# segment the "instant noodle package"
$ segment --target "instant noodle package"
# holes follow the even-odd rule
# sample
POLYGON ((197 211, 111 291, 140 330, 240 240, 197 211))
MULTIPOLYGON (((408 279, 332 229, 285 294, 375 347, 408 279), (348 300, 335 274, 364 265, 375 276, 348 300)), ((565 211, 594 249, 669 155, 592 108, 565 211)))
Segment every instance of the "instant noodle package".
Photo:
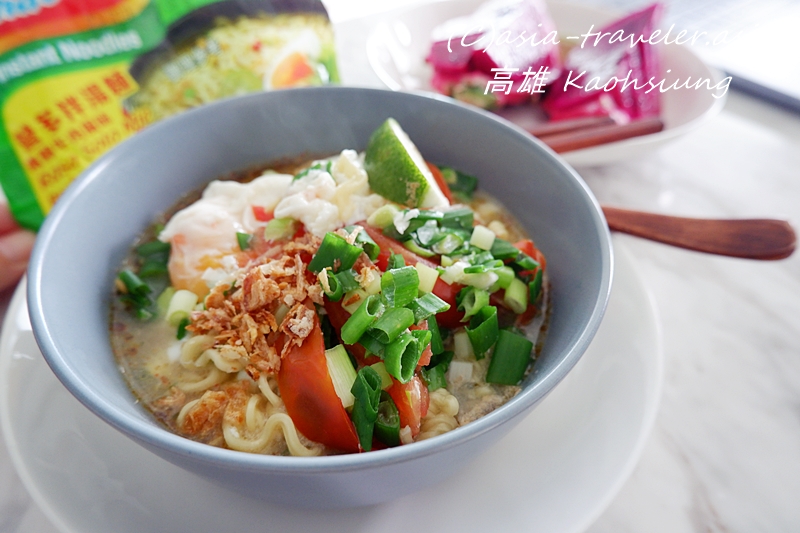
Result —
POLYGON ((23 226, 36 230, 62 192, 93 160, 124 139, 157 120, 218 99, 265 90, 338 82, 332 27, 320 0, 32 0, 0 3, 0 181, 15 218, 23 226))

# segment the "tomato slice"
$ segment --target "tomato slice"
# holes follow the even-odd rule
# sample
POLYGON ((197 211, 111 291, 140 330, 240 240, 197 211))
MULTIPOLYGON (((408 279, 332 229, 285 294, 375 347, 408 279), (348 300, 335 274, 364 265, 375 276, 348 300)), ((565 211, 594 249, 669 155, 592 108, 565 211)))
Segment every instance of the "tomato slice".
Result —
MULTIPOLYGON (((324 342, 318 318, 315 312, 314 327, 301 346, 293 346, 282 360, 278 376, 278 384, 287 412, 300 432, 308 438, 330 448, 346 452, 360 452, 359 442, 354 426, 336 393, 328 371, 324 342)), ((314 309, 313 304, 306 302, 310 309, 314 309)))
POLYGON ((264 222, 268 222, 274 218, 274 211, 268 211, 262 206, 257 205, 253 205, 252 210, 254 217, 257 221, 264 222))
MULTIPOLYGON (((402 255, 407 265, 412 266, 419 262, 435 269, 439 264, 416 254, 406 248, 399 242, 386 236, 379 230, 366 224, 362 224, 365 230, 380 248, 380 253, 376 259, 375 264, 383 271, 387 270, 389 258, 392 252, 402 255)), ((455 283, 448 284, 438 277, 432 292, 450 305, 450 310, 436 315, 437 323, 441 326, 447 328, 453 328, 462 326, 463 312, 457 310, 456 297, 463 285, 455 283)))
POLYGON ((437 184, 442 192, 451 205, 454 201, 453 196, 448 184, 444 178, 443 174, 437 166, 427 161, 426 163, 432 174, 437 184))
POLYGON ((393 384, 387 391, 397 406, 400 420, 400 427, 402 428, 406 426, 410 427, 412 436, 415 437, 419 434, 421 426, 421 420, 427 413, 429 405, 429 393, 427 387, 417 374, 410 380, 404 384, 393 379, 393 384))

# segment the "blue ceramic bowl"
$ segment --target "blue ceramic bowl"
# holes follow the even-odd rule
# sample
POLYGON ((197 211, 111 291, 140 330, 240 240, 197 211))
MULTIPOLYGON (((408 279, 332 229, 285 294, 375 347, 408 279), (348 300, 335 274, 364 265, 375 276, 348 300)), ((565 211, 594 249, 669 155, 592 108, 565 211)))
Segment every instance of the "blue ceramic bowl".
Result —
POLYGON ((338 507, 370 504, 398 497, 448 477, 508 432, 562 380, 587 348, 600 323, 611 288, 612 254, 608 230, 599 206, 582 179, 556 155, 525 132, 492 115, 440 97, 366 89, 325 87, 258 94, 223 101, 178 115, 150 127, 112 149, 87 169, 59 200, 40 232, 28 273, 28 302, 35 337, 50 367, 66 387, 95 414, 154 453, 175 464, 224 485, 277 502, 314 507, 338 507), (109 344, 109 307, 115 271, 135 238, 157 216, 183 195, 226 173, 290 156, 333 153, 349 147, 363 150, 371 132, 388 117, 396 117, 427 159, 480 177, 480 186, 503 202, 524 225, 547 257, 552 287, 552 318, 543 351, 519 395, 489 415, 444 435, 407 446, 361 454, 310 458, 261 456, 207 446, 171 434, 137 403, 118 369, 109 344))

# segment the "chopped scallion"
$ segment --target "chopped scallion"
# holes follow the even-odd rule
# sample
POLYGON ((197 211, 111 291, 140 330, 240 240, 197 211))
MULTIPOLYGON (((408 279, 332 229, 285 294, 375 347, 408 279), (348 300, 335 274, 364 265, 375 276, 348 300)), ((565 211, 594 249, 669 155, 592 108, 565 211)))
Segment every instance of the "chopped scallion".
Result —
POLYGON ((515 259, 519 255, 520 251, 509 242, 502 239, 496 238, 493 243, 491 249, 491 253, 495 259, 504 260, 515 259))
POLYGON ((431 245, 436 238, 439 232, 436 220, 428 220, 414 232, 420 245, 426 247, 431 245))
POLYGON ((458 293, 457 298, 458 309, 464 311, 464 320, 476 314, 480 309, 489 304, 489 293, 485 290, 471 286, 467 286, 458 293))
POLYGON ((348 319, 342 327, 340 334, 342 341, 346 344, 355 344, 379 316, 383 309, 383 305, 380 299, 377 295, 372 295, 367 297, 364 301, 348 319))
POLYGON ((472 230, 473 226, 474 214, 471 209, 467 207, 463 207, 444 212, 440 223, 442 227, 462 228, 465 229, 472 230))
POLYGON ((348 313, 353 314, 369 295, 365 290, 359 288, 345 294, 342 300, 342 306, 348 313))
POLYGON ((475 176, 468 175, 448 167, 441 167, 442 174, 452 193, 465 200, 470 200, 478 184, 478 180, 475 176))
POLYGON ((381 317, 377 319, 371 328, 370 331, 377 340, 383 344, 388 344, 395 340, 399 335, 415 322, 414 317, 414 313, 409 309, 404 307, 388 309, 381 317))
POLYGON ((118 276, 123 283, 128 293, 134 295, 143 296, 148 294, 152 291, 151 287, 130 270, 127 269, 120 272, 118 276))
POLYGON ((320 246, 308 266, 308 270, 317 273, 324 268, 331 267, 337 272, 351 269, 362 252, 361 246, 349 244, 345 238, 333 232, 328 232, 324 237, 320 246))
POLYGON ((172 286, 167 286, 164 290, 158 297, 156 300, 156 304, 159 314, 163 316, 167 313, 171 299, 176 291, 172 286))
POLYGON ((450 254, 459 248, 464 243, 464 239, 455 233, 447 233, 444 238, 433 244, 431 250, 437 254, 445 255, 450 254))
POLYGON ((432 316, 449 310, 450 305, 439 297, 432 293, 424 293, 421 297, 417 298, 410 303, 409 307, 413 312, 414 318, 414 322, 418 324, 432 316))
POLYGON ((453 335, 453 344, 455 357, 461 360, 465 360, 474 358, 474 353, 470 339, 466 331, 459 329, 453 335))
POLYGON ((422 257, 431 257, 436 254, 431 251, 418 245, 413 239, 403 242, 403 246, 405 247, 414 253, 422 257))
POLYGON ((474 315, 470 321, 469 326, 465 328, 473 348, 476 359, 482 359, 488 351, 497 341, 499 328, 496 307, 487 305, 474 315))
POLYGON ((165 260, 148 258, 139 269, 138 273, 140 277, 152 277, 167 274, 168 270, 167 262, 165 260))
POLYGON ((343 287, 336 275, 333 275, 328 268, 321 270, 318 276, 323 291, 329 300, 335 302, 340 300, 345 292, 343 287))
POLYGON ((352 269, 347 269, 339 272, 334 275, 338 282, 341 286, 344 293, 346 293, 359 288, 360 286, 359 282, 355 279, 355 271, 352 269))
POLYGON ((390 307, 404 307, 417 297, 419 286, 419 277, 417 271, 414 267, 405 266, 398 268, 393 268, 387 271, 382 275, 381 282, 381 290, 390 307))
POLYGON ((186 327, 191 323, 190 319, 187 317, 181 320, 177 327, 176 336, 177 340, 181 340, 186 336, 187 332, 186 327))
POLYGON ((388 262, 388 269, 397 269, 406 266, 405 261, 402 255, 391 252, 388 262))
POLYGON ((264 238, 267 240, 276 240, 287 239, 293 236, 296 231, 296 221, 292 218, 287 217, 285 218, 276 218, 269 221, 264 228, 264 238))
POLYGON ((169 242, 164 242, 156 239, 145 243, 137 247, 136 250, 137 254, 142 257, 148 257, 157 254, 161 254, 168 255, 171 249, 171 246, 169 242))
POLYGON ((536 301, 541 291, 542 285, 543 271, 540 267, 536 272, 533 279, 529 285, 529 290, 530 302, 532 303, 536 301))
POLYGON ((370 330, 367 330, 361 337, 358 342, 366 349, 368 355, 373 354, 382 359, 385 357, 385 351, 386 345, 380 342, 370 330))
POLYGON ((356 379, 356 371, 352 364, 345 348, 341 344, 325 351, 328 372, 334 387, 335 392, 342 402, 343 407, 348 408, 352 406, 354 402, 354 397, 351 390, 356 379))
POLYGON ((392 386, 393 382, 391 377, 386 370, 385 365, 383 361, 380 361, 371 365, 370 365, 378 374, 381 378, 381 386, 382 390, 385 390, 392 386))
MULTIPOLYGON (((377 258, 380 252, 380 248, 363 228, 357 233, 354 244, 360 246, 370 259, 373 261, 377 258)), ((356 228, 356 226, 348 226, 344 228, 348 233, 352 233, 356 228)))
POLYGON ((525 253, 520 252, 517 258, 515 259, 514 264, 518 266, 521 271, 533 270, 539 267, 539 263, 525 253))
POLYGON ((512 280, 516 277, 515 273, 511 267, 503 266, 492 270, 498 276, 498 280, 496 283, 496 289, 506 289, 511 284, 512 280))
POLYGON ((183 319, 188 319, 198 301, 198 296, 194 293, 184 289, 175 291, 171 298, 165 318, 172 326, 178 326, 183 319))
POLYGON ((250 246, 250 242, 252 238, 252 235, 246 233, 238 232, 236 234, 237 241, 239 248, 243 251, 247 250, 250 246))
POLYGON ((377 419, 381 388, 381 378, 371 367, 367 366, 359 370, 351 389, 354 399, 352 418, 362 449, 369 452, 372 448, 372 441, 374 426, 377 419))
POLYGON ((374 428, 374 434, 376 439, 390 447, 396 446, 400 444, 400 439, 399 435, 400 427, 400 420, 398 410, 390 395, 382 390, 380 397, 380 401, 377 412, 377 417, 374 428))
POLYGON ((436 319, 434 315, 427 318, 428 331, 431 331, 431 349, 434 356, 444 352, 444 346, 441 332, 436 319))
POLYGON ((516 385, 523 377, 530 360, 533 343, 523 336, 509 330, 500 330, 497 343, 486 375, 486 382, 509 385, 516 385))
POLYGON ((528 304, 529 287, 518 278, 515 277, 511 282, 505 291, 504 302, 509 308, 517 314, 523 314, 527 308, 528 304))
POLYGON ((443 365, 437 365, 429 368, 428 367, 421 369, 421 375, 427 386, 429 391, 431 392, 440 388, 444 388, 448 385, 445 376, 447 368, 443 365))
POLYGON ((408 382, 413 375, 424 347, 420 348, 418 338, 410 332, 402 334, 386 347, 384 363, 389 374, 402 383, 408 382))

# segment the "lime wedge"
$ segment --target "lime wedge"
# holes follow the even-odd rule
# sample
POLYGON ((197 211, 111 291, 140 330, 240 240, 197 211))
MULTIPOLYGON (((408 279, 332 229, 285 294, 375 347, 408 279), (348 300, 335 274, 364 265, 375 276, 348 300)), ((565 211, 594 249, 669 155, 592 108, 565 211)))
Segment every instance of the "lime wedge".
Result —
POLYGON ((371 135, 365 154, 365 169, 368 175, 370 187, 377 193, 391 201, 411 207, 433 208, 449 206, 449 202, 440 189, 419 151, 395 119, 389 118, 371 135))

